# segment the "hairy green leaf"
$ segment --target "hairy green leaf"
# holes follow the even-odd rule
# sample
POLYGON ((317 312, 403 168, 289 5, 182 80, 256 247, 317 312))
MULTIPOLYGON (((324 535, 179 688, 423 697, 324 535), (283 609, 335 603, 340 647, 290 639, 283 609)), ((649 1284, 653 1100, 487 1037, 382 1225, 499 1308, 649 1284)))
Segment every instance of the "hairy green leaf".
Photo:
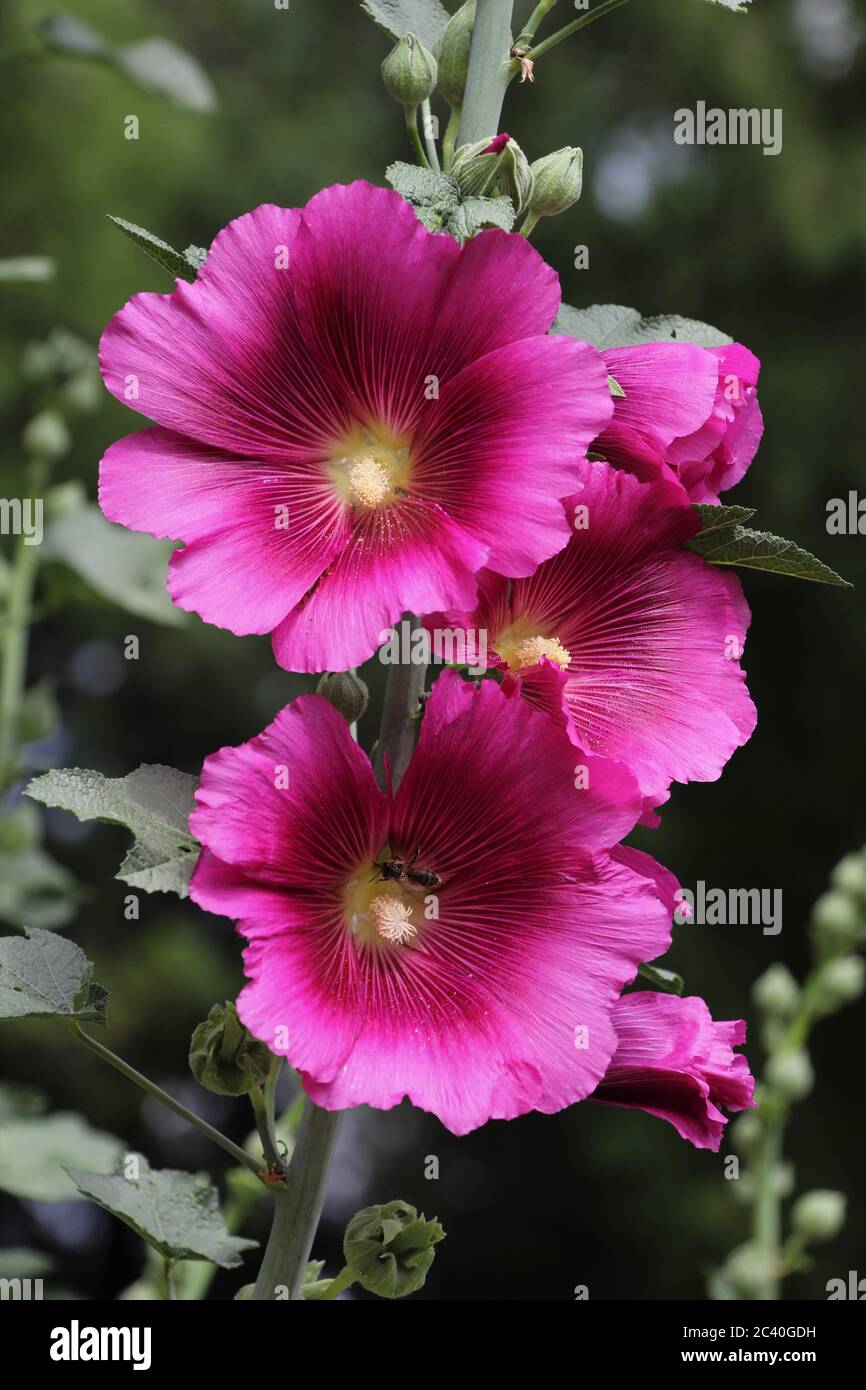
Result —
POLYGON ((100 820, 125 826, 136 838, 115 877, 146 892, 165 891, 185 898, 200 846, 188 830, 188 819, 194 805, 195 777, 161 765, 145 765, 121 778, 108 778, 99 773, 81 769, 57 769, 31 781, 25 793, 43 804, 72 812, 80 821, 100 820))
MULTIPOLYGON (((195 280, 197 272, 200 267, 187 253, 180 253, 160 238, 141 227, 122 218, 106 213, 109 220, 155 261, 176 278, 182 278, 190 282, 195 280)), ((198 251, 199 247, 187 249, 198 251)))
POLYGON ((172 1169, 154 1170, 141 1155, 128 1155, 124 1165, 126 1170, 132 1157, 136 1158, 137 1177, 126 1177, 122 1171, 106 1176, 69 1167, 69 1174, 79 1191, 129 1226, 165 1258, 175 1260, 208 1260, 226 1269, 240 1266, 243 1252, 256 1246, 258 1242, 229 1235, 219 1209, 217 1193, 206 1174, 192 1174, 172 1169))
POLYGON ((620 305, 596 305, 580 310, 563 304, 551 331, 588 342, 599 348, 628 346, 651 342, 676 341, 707 347, 728 345, 732 339, 710 325, 675 315, 643 318, 638 310, 620 305))
POLYGON ((0 937, 0 1018, 8 1019, 57 1017, 105 1025, 107 992, 92 980, 93 965, 76 944, 49 931, 33 928, 21 935, 0 937))
POLYGON ((812 555, 792 542, 766 532, 754 531, 738 524, 700 533, 685 543, 687 547, 695 551, 712 564, 723 566, 734 566, 767 571, 801 579, 845 587, 852 587, 849 583, 812 555))
POLYGON ((400 39, 405 33, 415 33, 431 51, 451 17, 440 0, 362 0, 362 9, 395 39, 400 39))

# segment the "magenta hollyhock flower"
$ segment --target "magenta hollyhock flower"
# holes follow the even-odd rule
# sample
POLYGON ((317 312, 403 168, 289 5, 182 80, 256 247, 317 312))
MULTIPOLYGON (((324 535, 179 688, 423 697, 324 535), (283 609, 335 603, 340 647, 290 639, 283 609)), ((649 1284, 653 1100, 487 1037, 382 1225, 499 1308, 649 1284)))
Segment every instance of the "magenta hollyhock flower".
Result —
POLYGON ((577 744, 626 764, 634 773, 651 808, 666 799, 671 781, 715 780, 733 751, 750 737, 757 717, 739 664, 750 615, 739 581, 682 547, 700 524, 678 485, 666 480, 646 483, 601 461, 586 465, 584 486, 566 502, 573 533, 567 547, 528 578, 510 581, 487 571, 479 577, 480 602, 471 614, 454 610, 425 619, 438 653, 444 633, 456 630, 486 634, 491 663, 503 670, 506 693, 518 693, 566 727, 577 744))
POLYGON ((614 418, 592 446, 592 452, 646 480, 665 477, 679 481, 693 503, 719 503, 719 494, 741 480, 755 455, 764 427, 756 393, 760 361, 741 344, 709 349, 686 344, 652 343, 639 346, 604 350, 603 355, 609 371, 626 394, 614 400, 614 418))
POLYGON ((614 847, 639 816, 642 801, 633 777, 620 765, 576 751, 561 728, 520 700, 509 700, 493 680, 473 686, 449 671, 440 676, 427 703, 418 748, 394 797, 383 794, 343 718, 320 696, 301 696, 259 736, 238 748, 224 748, 206 760, 190 826, 204 846, 191 886, 192 899, 209 911, 238 918, 249 982, 238 999, 239 1015, 253 1033, 300 1072, 308 1095, 327 1110, 366 1104, 387 1110, 406 1097, 460 1135, 493 1118, 511 1118, 532 1110, 552 1113, 589 1095, 602 1080, 618 1041, 610 1012, 641 961, 656 957, 668 947, 675 881, 648 856, 614 847), (412 864, 417 884, 376 870, 398 858, 412 864))
POLYGON ((754 1084, 745 1055, 734 1053, 733 1048, 746 1042, 744 1021, 714 1022, 703 999, 640 991, 621 998, 612 1014, 619 1041, 611 1065, 592 1099, 623 1107, 639 1108, 670 1122, 681 1136, 700 1148, 718 1150, 727 1118, 722 1108, 734 1112, 754 1106, 754 1084))
POLYGON ((344 669, 365 661, 402 612, 474 604, 478 568, 525 576, 565 544, 569 533, 560 499, 575 489, 586 448, 611 418, 612 406, 603 361, 594 348, 547 332, 560 304, 558 278, 523 238, 491 229, 461 247, 448 236, 430 234, 399 194, 361 182, 325 189, 300 210, 265 205, 234 221, 218 235, 194 284, 179 282, 173 294, 137 294, 112 320, 101 339, 100 364, 108 389, 158 424, 114 443, 101 463, 100 503, 110 521, 187 543, 170 560, 169 589, 175 604, 237 634, 272 633, 277 662, 293 670, 344 669))

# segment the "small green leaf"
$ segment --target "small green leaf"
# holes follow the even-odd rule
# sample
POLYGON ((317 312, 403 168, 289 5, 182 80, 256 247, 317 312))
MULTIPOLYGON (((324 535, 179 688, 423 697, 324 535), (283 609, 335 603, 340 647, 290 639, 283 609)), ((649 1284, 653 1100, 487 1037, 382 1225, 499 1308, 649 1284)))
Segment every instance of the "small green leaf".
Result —
POLYGON ((616 305, 594 305, 582 310, 563 304, 551 331, 591 343, 598 348, 630 346, 650 342, 675 341, 707 347, 728 345, 732 339, 709 325, 679 316, 660 316, 644 318, 637 309, 616 305))
POLYGON ((0 938, 0 1018, 7 1019, 60 1017, 105 1025, 107 992, 92 980, 93 965, 77 945, 51 932, 34 928, 26 931, 24 936, 8 936, 0 938))
POLYGON ((386 168, 386 177, 389 183, 407 200, 418 206, 454 206, 460 202, 460 193, 456 182, 450 175, 436 172, 404 161, 396 161, 386 168))
POLYGON ((116 877, 141 890, 173 892, 185 898, 200 846, 188 830, 188 819, 194 805, 195 777, 161 765, 143 765, 123 778, 108 778, 99 773, 81 769, 57 769, 31 781, 25 793, 44 804, 69 811, 83 821, 100 820, 125 826, 136 838, 116 877))
MULTIPOLYGON (((229 1235, 219 1209, 218 1194, 206 1174, 193 1174, 171 1169, 153 1170, 142 1156, 136 1154, 138 1178, 126 1177, 122 1171, 106 1176, 69 1167, 69 1174, 79 1191, 129 1226, 165 1258, 175 1260, 208 1260, 225 1268, 234 1268, 241 1264, 243 1252, 256 1246, 258 1242, 229 1235)), ((123 1167, 128 1168, 131 1155, 126 1155, 123 1167)))
POLYGON ((362 9, 396 40, 408 33, 416 34, 427 47, 432 50, 451 17, 439 0, 362 0, 362 9))
POLYGON ((109 1134, 92 1128, 79 1115, 72 1113, 58 1113, 47 1116, 6 1122, 0 1132, 0 1188, 22 1199, 53 1202, 79 1198, 80 1194, 65 1170, 66 1166, 82 1164, 100 1173, 110 1173, 115 1167, 125 1147, 121 1140, 109 1134))
MULTIPOLYGON (((199 265, 186 254, 179 253, 165 241, 137 225, 117 216, 106 214, 108 219, 147 254, 173 276, 191 282, 195 280, 199 265)), ((197 251, 201 248, 188 248, 197 251)))
POLYGON ((734 525, 700 533, 685 544, 713 565, 735 566, 772 572, 801 579, 845 587, 854 587, 808 552, 789 541, 766 532, 755 531, 739 525, 734 525))
POLYGON ((649 981, 659 990, 678 995, 682 995, 684 988, 684 980, 679 974, 653 964, 643 963, 638 968, 638 974, 649 981))
POLYGON ((200 64, 176 44, 166 39, 155 38, 118 47, 112 51, 110 61, 115 68, 142 89, 164 96, 181 109, 204 113, 214 110, 217 104, 215 93, 209 78, 200 64))
POLYGON ((138 534, 108 522, 97 506, 90 504, 57 519, 47 527, 42 549, 42 560, 68 566, 83 582, 88 592, 139 617, 168 626, 179 627, 187 623, 187 615, 172 603, 166 588, 167 565, 175 547, 173 543, 138 534))
POLYGON ((693 508, 701 519, 702 527, 701 535, 747 521, 754 515, 754 509, 737 505, 722 505, 694 504, 693 508))
POLYGON ((607 380, 611 396, 614 398, 625 398, 626 394, 621 386, 612 375, 608 374, 607 380))
POLYGON ((498 228, 510 233, 516 218, 515 210, 510 198, 506 196, 500 196, 493 198, 468 196, 463 199, 461 209, 466 223, 467 235, 471 237, 481 230, 490 227, 498 228))

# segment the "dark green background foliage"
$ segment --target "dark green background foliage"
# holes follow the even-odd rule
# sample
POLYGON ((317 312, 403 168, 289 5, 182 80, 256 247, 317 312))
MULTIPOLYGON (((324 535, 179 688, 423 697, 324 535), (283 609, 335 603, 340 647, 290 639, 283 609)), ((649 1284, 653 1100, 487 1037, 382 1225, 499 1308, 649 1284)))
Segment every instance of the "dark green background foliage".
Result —
MULTIPOLYGON (((863 697, 866 538, 826 535, 826 501, 866 483, 862 461, 864 277, 866 234, 866 44, 853 41, 848 64, 828 65, 794 25, 809 5, 756 0, 746 18, 694 0, 635 0, 539 61, 535 86, 511 86, 502 122, 532 158, 569 142, 586 154, 583 200, 562 217, 540 223, 534 242, 560 273, 567 301, 632 303, 647 313, 676 312, 719 325, 761 356, 766 437, 749 476, 727 499, 757 507, 756 525, 796 539, 856 584, 853 592, 745 573, 754 618, 745 660, 759 728, 717 784, 675 789, 659 830, 638 837, 687 884, 784 889, 784 931, 774 939, 754 927, 680 927, 669 962, 722 1018, 751 1016, 750 982, 778 956, 798 971, 806 957, 803 923, 834 862, 866 839, 863 697), (784 108, 784 152, 770 159, 753 147, 680 150, 672 144, 673 111, 702 99, 709 105, 784 108), (575 244, 589 246, 590 270, 572 269, 575 244), (634 198, 634 177, 649 179, 643 200, 634 198)), ((116 41, 171 37, 204 64, 219 98, 211 115, 177 109, 101 66, 55 58, 3 62, 7 190, 2 254, 55 256, 59 275, 47 286, 3 287, 1 496, 17 496, 18 437, 33 408, 18 369, 23 345, 61 324, 94 343, 107 319, 138 289, 170 291, 171 280, 105 220, 109 212, 146 226, 178 248, 204 244, 231 218, 266 200, 298 206, 324 184, 361 177, 383 183, 386 163, 408 157, 400 112, 385 95, 377 72, 388 41, 351 0, 293 0, 286 14, 266 0, 80 0, 67 8, 116 41), (140 116, 141 139, 123 139, 127 114, 140 116)), ((422 1297, 570 1298, 579 1283, 595 1298, 703 1297, 705 1270, 746 1234, 719 1156, 695 1152, 657 1119, 584 1104, 562 1114, 493 1124, 460 1141, 420 1112, 356 1112, 348 1122, 317 1254, 336 1269, 342 1225, 358 1206, 398 1196, 438 1216, 449 1232, 422 1297), (441 1179, 424 1180, 425 1155, 439 1156, 441 1179)), ((159 627, 110 607, 49 602, 34 635, 31 673, 56 682, 63 727, 43 748, 42 765, 85 765, 117 777, 146 760, 195 772, 208 752, 255 735, 280 706, 313 682, 275 669, 267 639, 238 639, 191 618, 183 628, 159 627), (140 635, 140 661, 121 660, 125 634, 140 635)), ((112 994, 110 1045, 242 1139, 249 1126, 242 1102, 200 1091, 184 1068, 189 1035, 214 1002, 234 997, 241 982, 240 952, 230 924, 168 897, 143 895, 140 922, 123 919, 124 886, 111 877, 127 843, 122 831, 48 813, 49 847, 87 886, 74 933, 112 994)), ((853 1008, 819 1028, 814 1049, 818 1089, 795 1113, 790 1142, 800 1187, 840 1187, 852 1196, 848 1226, 810 1273, 788 1281, 789 1297, 823 1298, 826 1279, 863 1265, 862 1008, 853 1008)), ((145 1152, 153 1165, 194 1168, 223 1161, 48 1023, 4 1028, 7 1071, 145 1152)), ((137 1273, 137 1241, 95 1207, 36 1208, 3 1199, 0 1244, 58 1249, 64 1285, 110 1297, 137 1273)), ((106 395, 99 410, 82 418, 61 476, 83 478, 92 497, 103 448, 141 422, 106 395)), ((28 45, 45 8, 34 0, 9 0, 2 49, 28 45)), ((362 737, 372 739, 382 682, 380 667, 362 737)), ((221 1274, 214 1294, 230 1297, 238 1280, 221 1274)))

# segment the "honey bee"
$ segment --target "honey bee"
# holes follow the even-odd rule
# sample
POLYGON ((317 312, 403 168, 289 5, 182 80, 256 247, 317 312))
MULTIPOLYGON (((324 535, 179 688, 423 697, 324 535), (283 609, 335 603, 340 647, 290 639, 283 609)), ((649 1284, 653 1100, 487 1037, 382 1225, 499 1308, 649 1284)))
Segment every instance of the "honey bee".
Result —
POLYGON ((378 877, 382 880, 391 880, 400 883, 405 882, 415 887, 429 889, 439 888, 441 881, 440 876, 433 871, 416 865, 422 848, 419 843, 409 861, 399 856, 379 862, 374 862, 373 866, 378 872, 378 877))

